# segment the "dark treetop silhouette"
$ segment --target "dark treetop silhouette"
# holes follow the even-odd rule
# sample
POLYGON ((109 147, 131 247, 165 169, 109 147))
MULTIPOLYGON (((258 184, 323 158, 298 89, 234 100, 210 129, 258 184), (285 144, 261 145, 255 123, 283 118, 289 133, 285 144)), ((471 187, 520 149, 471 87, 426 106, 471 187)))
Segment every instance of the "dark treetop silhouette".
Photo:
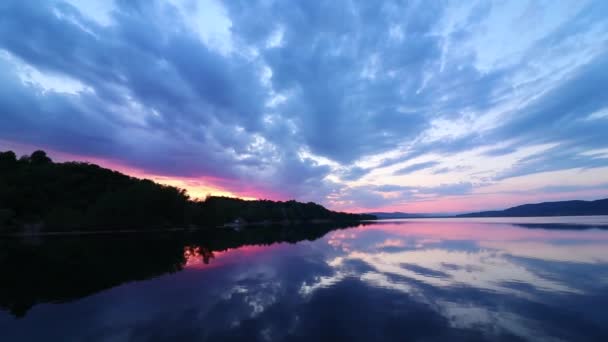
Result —
POLYGON ((374 216, 334 212, 314 203, 300 203, 295 201, 277 202, 265 200, 249 201, 224 197, 209 197, 204 200, 191 200, 183 189, 158 184, 146 179, 137 179, 93 164, 78 162, 55 163, 42 151, 36 151, 30 155, 17 159, 14 151, 0 152, 0 232, 7 233, 27 231, 76 231, 139 229, 157 229, 175 227, 212 227, 238 220, 251 223, 294 223, 310 221, 355 221, 375 218, 374 216))

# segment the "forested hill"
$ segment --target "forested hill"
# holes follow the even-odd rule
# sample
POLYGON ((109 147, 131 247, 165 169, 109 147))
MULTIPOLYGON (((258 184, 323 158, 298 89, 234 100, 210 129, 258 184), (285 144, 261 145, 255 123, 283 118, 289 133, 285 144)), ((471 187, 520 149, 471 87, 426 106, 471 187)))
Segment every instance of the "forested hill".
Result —
POLYGON ((533 204, 527 204, 514 207, 499 211, 489 211, 472 213, 460 215, 457 217, 521 217, 544 216, 561 216, 608 215, 608 199, 600 199, 602 200, 588 201, 574 200, 570 201, 548 202, 533 204))
POLYGON ((41 150, 18 159, 12 151, 0 152, 0 232, 14 232, 27 227, 44 231, 83 230, 146 229, 182 227, 213 227, 237 220, 250 223, 269 222, 295 223, 313 221, 355 221, 375 218, 372 216, 334 212, 314 203, 300 203, 295 201, 277 202, 264 200, 252 201, 221 197, 209 197, 203 201, 191 200, 184 190, 155 183, 149 180, 134 178, 93 164, 77 162, 55 163, 41 150))

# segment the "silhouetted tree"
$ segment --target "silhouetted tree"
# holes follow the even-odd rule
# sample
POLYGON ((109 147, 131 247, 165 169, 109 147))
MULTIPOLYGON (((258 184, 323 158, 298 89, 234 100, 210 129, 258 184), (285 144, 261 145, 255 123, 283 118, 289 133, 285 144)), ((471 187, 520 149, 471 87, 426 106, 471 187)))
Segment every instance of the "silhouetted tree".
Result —
POLYGON ((52 163, 52 160, 47 156, 46 152, 45 152, 41 150, 37 150, 32 153, 29 159, 31 163, 40 164, 48 164, 52 163))
POLYGON ((0 152, 0 225, 18 227, 28 223, 43 223, 46 230, 127 229, 152 229, 190 225, 205 226, 216 226, 238 220, 252 223, 273 222, 295 222, 311 220, 355 220, 370 218, 359 215, 332 212, 315 203, 256 201, 248 201, 232 198, 211 196, 202 201, 191 201, 183 189, 157 184, 149 180, 135 178, 91 164, 75 162, 53 163, 44 151, 36 151, 30 156, 24 156, 17 161, 14 152, 0 152))
POLYGON ((9 167, 14 165, 17 161, 16 154, 12 151, 9 151, 5 152, 0 152, 0 167, 9 167))

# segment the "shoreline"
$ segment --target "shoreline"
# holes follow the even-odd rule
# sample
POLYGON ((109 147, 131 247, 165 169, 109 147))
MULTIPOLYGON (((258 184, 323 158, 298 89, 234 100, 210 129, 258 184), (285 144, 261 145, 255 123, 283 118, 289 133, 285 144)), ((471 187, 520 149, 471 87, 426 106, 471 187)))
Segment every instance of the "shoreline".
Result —
POLYGON ((65 231, 31 232, 0 233, 0 238, 22 238, 52 236, 73 236, 127 234, 158 233, 162 233, 185 232, 190 233, 223 230, 230 230, 238 232, 247 227, 258 227, 279 226, 284 227, 311 224, 317 225, 322 224, 336 224, 340 223, 349 224, 359 224, 372 221, 360 220, 351 221, 335 220, 318 220, 304 221, 253 222, 251 223, 230 223, 217 226, 178 228, 137 229, 98 230, 77 230, 65 231))

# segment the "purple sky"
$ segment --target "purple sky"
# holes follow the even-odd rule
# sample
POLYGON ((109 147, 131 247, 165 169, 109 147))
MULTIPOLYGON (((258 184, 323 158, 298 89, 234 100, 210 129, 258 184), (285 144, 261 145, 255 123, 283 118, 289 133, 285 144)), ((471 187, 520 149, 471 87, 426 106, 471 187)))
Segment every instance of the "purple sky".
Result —
POLYGON ((196 197, 207 193, 319 202, 337 210, 398 210, 414 212, 452 212, 500 208, 533 201, 608 198, 608 1, 382 1, 204 1, 182 0, 160 1, 4 1, 0 3, 0 150, 14 149, 23 154, 42 147, 56 160, 88 160, 129 173, 186 188, 196 197))

